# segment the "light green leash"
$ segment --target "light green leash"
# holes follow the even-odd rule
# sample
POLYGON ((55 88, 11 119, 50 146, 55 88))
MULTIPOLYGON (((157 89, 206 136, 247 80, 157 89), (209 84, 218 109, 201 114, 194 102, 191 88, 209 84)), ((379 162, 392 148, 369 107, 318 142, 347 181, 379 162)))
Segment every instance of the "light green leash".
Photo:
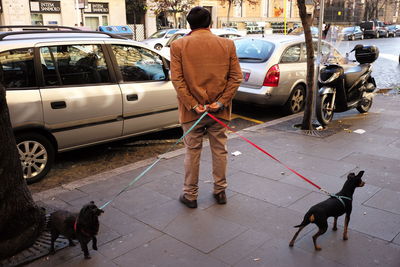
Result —
MULTIPOLYGON (((100 207, 101 210, 111 203, 114 199, 120 195, 139 180, 150 170, 162 159, 160 158, 156 160, 141 173, 135 178, 125 187, 117 194, 113 197, 110 200, 100 207)), ((187 134, 193 130, 195 126, 197 126, 200 121, 209 113, 207 112, 206 112, 202 114, 202 115, 182 136, 182 137, 175 142, 165 153, 167 153, 179 143, 180 143, 187 134)))

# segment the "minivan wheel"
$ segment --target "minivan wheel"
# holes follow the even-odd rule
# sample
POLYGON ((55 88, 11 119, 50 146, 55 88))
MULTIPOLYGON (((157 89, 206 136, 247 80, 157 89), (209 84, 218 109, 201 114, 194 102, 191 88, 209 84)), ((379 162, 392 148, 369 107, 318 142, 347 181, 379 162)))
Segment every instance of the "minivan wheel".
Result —
POLYGON ((285 111, 290 114, 294 114, 299 112, 303 110, 305 105, 305 89, 302 85, 297 85, 292 91, 287 102, 286 103, 284 107, 285 111))
POLYGON ((55 153, 54 147, 48 139, 43 136, 39 134, 33 133, 23 133, 16 136, 16 141, 17 147, 20 157, 23 172, 23 176, 27 183, 30 184, 39 181, 46 176, 50 169, 54 161, 55 153))

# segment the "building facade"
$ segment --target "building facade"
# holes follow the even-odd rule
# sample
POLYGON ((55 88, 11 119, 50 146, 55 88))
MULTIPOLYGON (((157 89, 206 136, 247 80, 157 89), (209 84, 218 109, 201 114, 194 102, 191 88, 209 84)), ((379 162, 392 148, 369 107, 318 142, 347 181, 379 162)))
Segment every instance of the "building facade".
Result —
POLYGON ((50 1, 42 0, 0 0, 1 7, 0 16, 0 21, 1 25, 51 25, 74 26, 83 26, 97 31, 98 26, 117 25, 126 25, 126 12, 124 0, 96 0, 92 1, 74 0, 54 0, 50 1))

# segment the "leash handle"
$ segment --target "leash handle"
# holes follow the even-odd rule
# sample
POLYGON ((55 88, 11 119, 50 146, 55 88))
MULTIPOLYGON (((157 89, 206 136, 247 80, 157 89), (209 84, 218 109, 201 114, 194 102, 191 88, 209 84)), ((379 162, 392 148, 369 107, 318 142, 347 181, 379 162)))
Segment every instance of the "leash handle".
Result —
MULTIPOLYGON (((162 159, 158 158, 141 173, 136 177, 126 186, 119 192, 115 195, 108 201, 99 208, 102 209, 109 205, 117 197, 127 190, 127 189, 138 181, 162 159)), ((164 154, 167 153, 179 143, 180 143, 182 139, 194 129, 199 123, 208 113, 209 112, 204 112, 200 117, 183 135, 171 146, 170 146, 164 154)))

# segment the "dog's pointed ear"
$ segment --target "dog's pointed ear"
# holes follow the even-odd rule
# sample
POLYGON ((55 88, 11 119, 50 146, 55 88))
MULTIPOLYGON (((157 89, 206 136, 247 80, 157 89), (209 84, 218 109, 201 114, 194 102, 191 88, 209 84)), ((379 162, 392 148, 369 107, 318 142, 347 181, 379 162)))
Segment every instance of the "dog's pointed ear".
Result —
POLYGON ((349 173, 347 177, 348 180, 354 178, 355 177, 355 173, 349 173))
POLYGON ((94 201, 90 201, 90 204, 94 205, 95 204, 94 201))
POLYGON ((357 175, 357 178, 361 178, 363 176, 364 172, 364 170, 360 171, 357 175))

